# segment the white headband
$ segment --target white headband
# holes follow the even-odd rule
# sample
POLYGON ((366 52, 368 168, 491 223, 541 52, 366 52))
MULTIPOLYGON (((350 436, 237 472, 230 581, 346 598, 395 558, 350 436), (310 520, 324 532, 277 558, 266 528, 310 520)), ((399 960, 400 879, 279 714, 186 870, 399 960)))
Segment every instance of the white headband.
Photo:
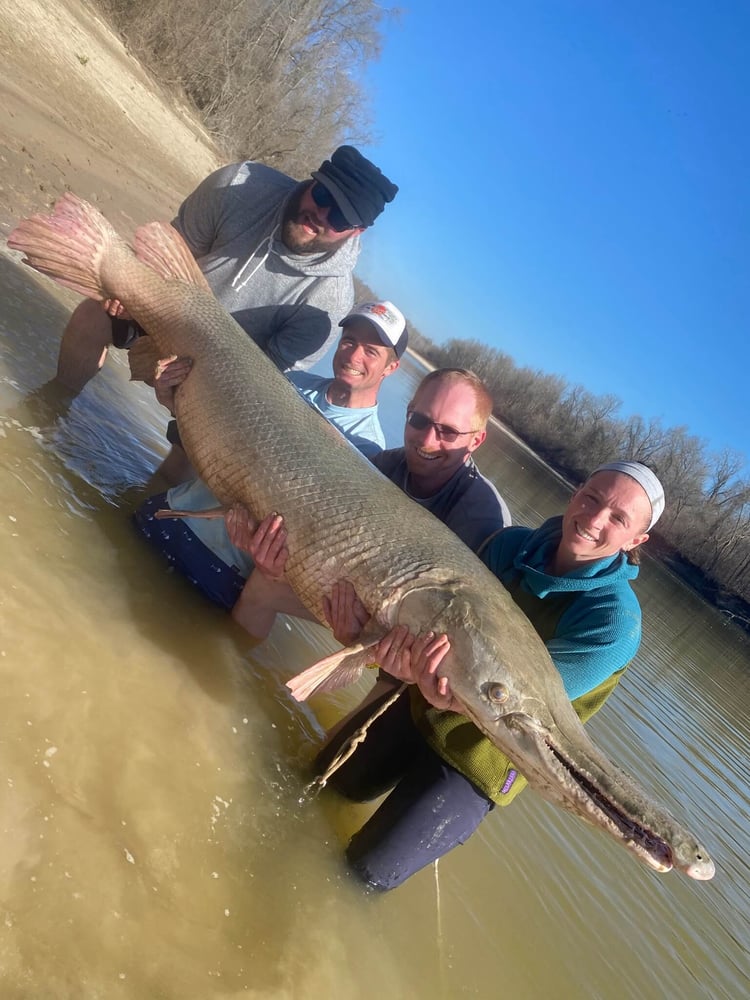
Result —
POLYGON ((641 463, 632 461, 617 461, 597 467, 591 474, 589 478, 599 472, 612 471, 624 473, 634 479, 644 490, 650 502, 652 513, 651 519, 646 530, 649 531, 657 521, 663 512, 665 504, 665 499, 663 486, 651 469, 641 463))

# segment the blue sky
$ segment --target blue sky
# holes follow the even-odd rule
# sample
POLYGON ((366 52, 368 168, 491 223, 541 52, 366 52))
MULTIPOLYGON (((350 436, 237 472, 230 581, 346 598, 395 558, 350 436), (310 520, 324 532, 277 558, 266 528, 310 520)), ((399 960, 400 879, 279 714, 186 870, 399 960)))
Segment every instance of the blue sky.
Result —
POLYGON ((622 400, 621 416, 659 417, 666 427, 685 426, 712 450, 733 447, 750 459, 746 398, 750 366, 750 5, 745 0, 620 2, 613 0, 503 0, 457 4, 436 0, 405 0, 401 17, 388 27, 383 55, 367 75, 378 142, 364 149, 401 188, 398 197, 366 236, 358 274, 382 296, 393 299, 422 332, 438 342, 451 337, 472 337, 500 348, 521 364, 558 374, 596 394, 612 393, 622 400))

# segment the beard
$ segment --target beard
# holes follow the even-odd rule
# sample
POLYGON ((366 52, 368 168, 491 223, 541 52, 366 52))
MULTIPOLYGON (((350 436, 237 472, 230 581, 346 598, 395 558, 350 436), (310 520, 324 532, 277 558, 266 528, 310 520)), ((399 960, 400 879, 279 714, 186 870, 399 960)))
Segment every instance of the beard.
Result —
POLYGON ((300 183, 293 191, 284 210, 281 222, 281 240, 291 253, 300 254, 332 253, 351 237, 348 235, 340 236, 327 229, 318 230, 317 235, 312 235, 304 229, 305 224, 316 227, 316 223, 305 212, 301 211, 301 203, 305 193, 315 181, 306 181, 300 183))

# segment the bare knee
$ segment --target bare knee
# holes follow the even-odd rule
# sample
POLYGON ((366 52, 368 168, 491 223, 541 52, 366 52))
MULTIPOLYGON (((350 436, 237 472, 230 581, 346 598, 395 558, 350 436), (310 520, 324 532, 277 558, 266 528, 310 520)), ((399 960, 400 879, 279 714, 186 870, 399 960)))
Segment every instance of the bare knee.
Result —
POLYGON ((111 325, 111 318, 97 301, 86 299, 78 305, 71 315, 63 332, 58 361, 57 379, 65 387, 75 392, 80 391, 85 385, 100 369, 104 363, 108 349, 112 342, 111 325))

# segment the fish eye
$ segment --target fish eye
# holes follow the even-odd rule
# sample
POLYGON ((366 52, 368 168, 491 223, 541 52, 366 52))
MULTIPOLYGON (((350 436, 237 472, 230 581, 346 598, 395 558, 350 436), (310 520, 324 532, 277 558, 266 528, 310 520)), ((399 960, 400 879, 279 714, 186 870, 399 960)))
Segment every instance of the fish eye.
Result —
POLYGON ((494 682, 489 684, 487 690, 487 695, 490 701, 496 704, 503 704, 508 700, 509 694, 507 687, 503 684, 499 682, 494 682))

